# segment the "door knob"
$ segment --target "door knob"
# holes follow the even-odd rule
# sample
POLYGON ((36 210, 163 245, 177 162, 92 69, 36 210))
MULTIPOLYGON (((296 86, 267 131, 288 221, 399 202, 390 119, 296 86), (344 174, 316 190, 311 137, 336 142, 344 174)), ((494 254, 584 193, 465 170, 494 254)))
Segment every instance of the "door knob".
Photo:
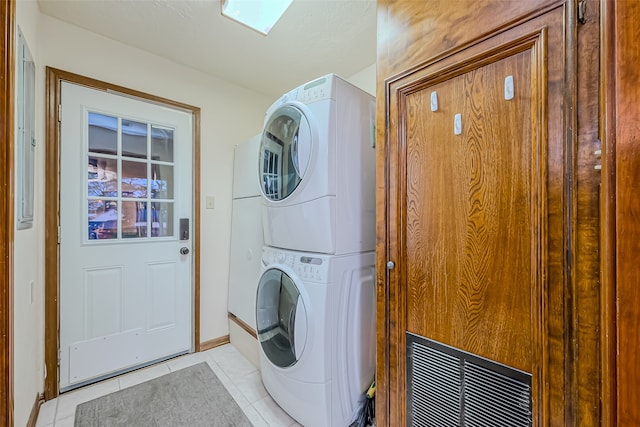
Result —
POLYGON ((185 255, 189 254, 189 249, 186 247, 182 247, 180 250, 180 254, 185 255))

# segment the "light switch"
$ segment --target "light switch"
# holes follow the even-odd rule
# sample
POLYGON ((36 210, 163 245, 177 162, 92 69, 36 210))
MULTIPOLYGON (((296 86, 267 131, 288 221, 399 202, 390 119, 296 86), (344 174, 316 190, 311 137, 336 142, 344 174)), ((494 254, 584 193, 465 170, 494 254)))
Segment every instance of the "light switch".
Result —
POLYGON ((206 209, 214 209, 215 207, 215 200, 213 196, 207 196, 206 199, 206 209))

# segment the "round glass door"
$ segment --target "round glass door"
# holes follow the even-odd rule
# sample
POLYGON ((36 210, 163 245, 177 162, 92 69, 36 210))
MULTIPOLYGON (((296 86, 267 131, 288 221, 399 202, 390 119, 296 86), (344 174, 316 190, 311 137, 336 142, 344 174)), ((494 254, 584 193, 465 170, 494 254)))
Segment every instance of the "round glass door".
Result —
POLYGON ((306 343, 306 334, 307 318, 302 299, 298 289, 288 275, 282 271, 274 268, 266 271, 259 280, 256 303, 256 315, 258 339, 266 356, 274 365, 284 368, 294 365, 300 357, 306 343))
POLYGON ((261 189, 266 198, 276 201, 285 199, 298 187, 309 165, 311 149, 311 130, 307 119, 301 111, 293 106, 287 105, 276 110, 270 117, 265 126, 262 134, 260 150, 260 159, 261 189))

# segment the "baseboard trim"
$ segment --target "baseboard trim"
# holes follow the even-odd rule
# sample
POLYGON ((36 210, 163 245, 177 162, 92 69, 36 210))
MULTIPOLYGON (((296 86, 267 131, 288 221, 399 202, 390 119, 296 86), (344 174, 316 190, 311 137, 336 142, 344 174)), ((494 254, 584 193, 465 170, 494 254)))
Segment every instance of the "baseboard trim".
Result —
POLYGON ((230 343, 230 339, 229 335, 225 335, 225 336, 220 337, 200 343, 200 351, 204 351, 209 350, 222 345, 230 343))
POLYGON ((257 339, 257 334, 255 330, 250 326, 242 320, 232 313, 228 312, 228 318, 239 326, 252 336, 257 339))
POLYGON ((44 394, 40 393, 37 393, 34 403, 31 410, 30 416, 27 422, 26 427, 34 427, 36 426, 40 408, 44 401, 44 394))

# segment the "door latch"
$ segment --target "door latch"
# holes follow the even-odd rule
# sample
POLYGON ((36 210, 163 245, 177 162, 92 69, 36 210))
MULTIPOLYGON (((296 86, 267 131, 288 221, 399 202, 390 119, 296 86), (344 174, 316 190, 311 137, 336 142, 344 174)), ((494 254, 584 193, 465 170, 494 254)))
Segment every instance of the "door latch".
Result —
POLYGON ((582 0, 578 2, 577 19, 580 24, 584 24, 587 22, 586 15, 586 8, 587 4, 586 0, 582 0))
POLYGON ((180 240, 189 240, 189 219, 187 218, 181 218, 180 221, 180 240))

